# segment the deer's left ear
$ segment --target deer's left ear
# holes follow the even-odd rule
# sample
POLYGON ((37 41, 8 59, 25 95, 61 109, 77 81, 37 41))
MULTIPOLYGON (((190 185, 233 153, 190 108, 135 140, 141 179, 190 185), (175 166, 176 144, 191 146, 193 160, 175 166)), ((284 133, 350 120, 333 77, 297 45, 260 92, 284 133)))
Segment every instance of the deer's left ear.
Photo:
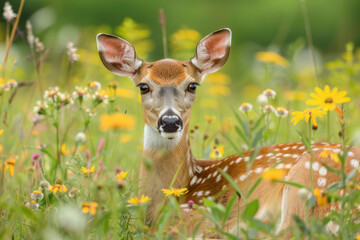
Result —
POLYGON ((226 62, 230 52, 231 40, 231 30, 228 28, 224 28, 213 33, 207 36, 201 40, 198 44, 196 48, 196 55, 190 60, 199 70, 201 74, 211 73, 216 71, 222 67, 226 62))

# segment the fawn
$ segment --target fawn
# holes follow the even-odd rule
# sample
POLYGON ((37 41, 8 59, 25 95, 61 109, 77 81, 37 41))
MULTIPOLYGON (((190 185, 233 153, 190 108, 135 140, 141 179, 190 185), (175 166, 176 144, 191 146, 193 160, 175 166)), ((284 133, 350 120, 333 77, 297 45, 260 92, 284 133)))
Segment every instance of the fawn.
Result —
MULTIPOLYGON (((231 187, 226 188, 228 183, 217 169, 221 169, 233 178, 240 188, 244 191, 246 181, 251 185, 260 177, 263 172, 271 168, 283 169, 286 173, 284 180, 300 183, 310 187, 310 154, 302 143, 290 143, 274 145, 261 148, 256 157, 250 169, 247 170, 246 163, 250 157, 251 153, 247 152, 220 160, 199 160, 194 158, 192 154, 189 139, 189 124, 192 106, 196 95, 196 89, 203 79, 205 75, 216 71, 224 65, 230 53, 231 39, 231 30, 226 28, 212 33, 204 38, 197 44, 195 56, 187 61, 181 61, 170 59, 164 59, 153 62, 146 62, 139 59, 133 46, 125 40, 115 36, 104 34, 97 34, 97 45, 100 58, 107 69, 120 76, 129 76, 141 92, 145 125, 144 134, 144 155, 152 161, 153 167, 148 170, 143 163, 140 168, 140 178, 147 187, 140 189, 140 195, 144 194, 152 198, 147 210, 147 220, 154 220, 163 196, 161 189, 168 188, 178 168, 180 169, 173 186, 177 188, 187 187, 189 191, 183 200, 182 209, 184 216, 191 217, 189 208, 186 203, 190 200, 197 204, 201 205, 204 197, 214 196, 224 190, 215 200, 219 203, 226 205, 235 192, 231 187)), ((278 233, 293 224, 292 215, 296 214, 303 219, 305 215, 305 202, 298 198, 298 188, 280 183, 275 183, 268 181, 262 181, 250 197, 254 199, 259 199, 260 207, 256 217, 264 221, 269 214, 275 214, 280 212, 281 216, 278 225, 278 233)), ((326 162, 330 167, 338 168, 337 164, 325 157, 319 155, 323 150, 340 153, 342 148, 341 144, 325 143, 315 143, 312 145, 313 159, 312 167, 314 187, 322 189, 339 180, 338 176, 329 171, 322 165, 326 162)), ((346 171, 351 171, 359 166, 360 154, 360 148, 352 148, 348 153, 346 171)), ((228 230, 236 228, 236 209, 244 209, 244 202, 239 199, 226 224, 228 230)), ((322 207, 316 206, 311 213, 320 216, 330 211, 330 205, 322 207)), ((336 231, 337 226, 328 224, 328 231, 336 231)), ((200 219, 193 218, 191 225, 196 225, 200 219)), ((199 231, 206 231, 206 223, 199 231)))

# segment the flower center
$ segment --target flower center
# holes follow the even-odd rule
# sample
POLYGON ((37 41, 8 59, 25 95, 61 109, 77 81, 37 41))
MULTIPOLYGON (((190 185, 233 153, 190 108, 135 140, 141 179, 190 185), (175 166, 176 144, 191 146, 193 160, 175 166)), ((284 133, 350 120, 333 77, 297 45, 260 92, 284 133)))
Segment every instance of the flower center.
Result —
POLYGON ((333 99, 331 98, 327 98, 326 100, 325 98, 325 103, 332 104, 333 103, 333 99))

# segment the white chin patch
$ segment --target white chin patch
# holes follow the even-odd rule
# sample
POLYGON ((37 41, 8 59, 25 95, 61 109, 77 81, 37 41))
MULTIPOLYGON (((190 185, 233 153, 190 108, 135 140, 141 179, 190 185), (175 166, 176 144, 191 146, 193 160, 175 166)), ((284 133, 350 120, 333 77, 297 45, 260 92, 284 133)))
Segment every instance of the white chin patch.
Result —
POLYGON ((146 124, 145 123, 144 136, 144 149, 152 151, 157 150, 170 150, 174 148, 179 142, 181 138, 182 134, 182 130, 176 131, 178 132, 168 133, 161 131, 160 132, 156 129, 146 124))
POLYGON ((168 133, 169 132, 160 131, 160 133, 162 137, 167 139, 169 140, 173 140, 179 138, 181 135, 181 129, 180 131, 168 133))

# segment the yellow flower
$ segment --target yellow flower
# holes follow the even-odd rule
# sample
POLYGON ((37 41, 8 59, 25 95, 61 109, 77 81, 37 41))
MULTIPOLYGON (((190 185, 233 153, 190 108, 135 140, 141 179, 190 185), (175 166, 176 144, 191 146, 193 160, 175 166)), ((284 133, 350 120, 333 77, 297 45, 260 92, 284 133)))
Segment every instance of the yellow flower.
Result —
POLYGON ((57 194, 58 190, 61 193, 65 192, 63 193, 67 192, 67 188, 66 186, 62 184, 62 180, 59 177, 56 181, 56 184, 54 186, 50 186, 49 191, 51 191, 55 194, 57 194))
POLYGON ((320 153, 320 157, 324 158, 328 158, 329 157, 337 163, 339 162, 339 159, 338 154, 335 153, 329 150, 325 150, 320 153))
POLYGON ((35 130, 33 131, 32 132, 32 136, 38 136, 39 134, 39 132, 35 130))
POLYGON ((2 128, 0 131, 0 136, 3 134, 4 130, 2 128))
POLYGON ((122 135, 121 135, 120 139, 120 143, 127 143, 131 141, 133 137, 132 135, 128 134, 124 134, 122 135))
POLYGON ((82 212, 85 213, 91 212, 90 213, 90 214, 95 215, 96 213, 96 208, 98 207, 98 203, 94 202, 89 202, 91 203, 84 202, 82 205, 82 212))
POLYGON ((268 51, 266 52, 257 52, 255 58, 259 61, 267 63, 273 63, 283 67, 285 67, 288 65, 288 61, 283 57, 275 52, 268 51))
POLYGON ((0 153, 4 152, 3 151, 3 146, 4 145, 0 144, 0 153))
POLYGON ((318 117, 322 117, 325 113, 326 115, 326 111, 322 110, 318 109, 320 108, 316 108, 314 109, 307 109, 302 112, 296 111, 292 112, 292 116, 293 114, 294 116, 291 120, 292 123, 293 121, 294 127, 300 120, 304 120, 304 118, 307 123, 311 117, 313 128, 317 128, 318 125, 316 119, 318 117))
POLYGON ((66 148, 66 144, 62 144, 61 147, 61 154, 66 155, 68 155, 70 153, 66 148))
POLYGON ((227 75, 223 73, 217 73, 219 72, 211 74, 210 74, 206 76, 205 82, 210 83, 226 85, 230 83, 230 77, 227 75))
POLYGON ((171 48, 175 51, 184 50, 193 50, 200 39, 201 38, 200 33, 195 30, 187 28, 183 28, 174 33, 170 36, 170 44, 171 48))
POLYGON ((270 181, 273 181, 281 179, 285 176, 285 171, 282 169, 270 169, 262 173, 262 178, 266 179, 270 181))
POLYGON ((322 193, 320 189, 316 188, 313 192, 315 197, 316 197, 317 201, 317 205, 319 206, 323 206, 327 204, 327 196, 323 193, 322 193))
POLYGON ((135 205, 138 205, 142 203, 147 202, 151 200, 151 197, 150 199, 147 195, 146 197, 144 194, 140 197, 140 200, 139 198, 135 196, 134 198, 128 200, 128 203, 135 205))
POLYGON ((121 173, 117 174, 117 180, 122 180, 127 176, 128 172, 129 171, 124 172, 123 170, 121 173))
POLYGON ((5 173, 9 168, 10 176, 12 176, 14 175, 14 166, 16 162, 16 160, 12 159, 10 159, 6 161, 5 164, 5 173))
POLYGON ((313 93, 310 94, 313 99, 310 99, 306 101, 307 106, 308 105, 317 105, 325 111, 331 111, 338 107, 335 105, 345 103, 350 101, 350 97, 345 97, 347 93, 346 91, 340 91, 339 93, 337 87, 331 90, 329 86, 327 84, 323 90, 317 87, 315 89, 316 93, 317 94, 313 93))
POLYGON ((209 123, 211 123, 214 119, 215 121, 215 116, 205 116, 205 120, 209 123))
POLYGON ((357 233, 356 240, 360 240, 360 232, 358 235, 357 233))
POLYGON ((0 64, 0 69, 4 69, 3 68, 0 64))
POLYGON ((210 159, 217 159, 223 156, 224 152, 224 146, 220 145, 221 146, 214 146, 213 150, 210 154, 210 159))
POLYGON ((100 117, 100 130, 105 131, 113 129, 126 129, 131 130, 135 128, 135 119, 133 116, 126 114, 119 113, 116 113, 112 114, 102 114, 100 117))
POLYGON ((83 166, 81 170, 83 174, 86 175, 90 174, 90 175, 95 171, 95 167, 93 165, 92 167, 91 165, 90 170, 88 168, 84 167, 83 166))
POLYGON ((125 98, 135 98, 135 92, 131 90, 124 88, 117 88, 115 92, 116 96, 122 97, 125 98))
POLYGON ((182 196, 180 195, 185 195, 188 191, 188 189, 187 188, 183 188, 179 189, 175 188, 172 187, 170 191, 170 189, 162 189, 163 193, 167 196, 172 195, 178 197, 182 196))

